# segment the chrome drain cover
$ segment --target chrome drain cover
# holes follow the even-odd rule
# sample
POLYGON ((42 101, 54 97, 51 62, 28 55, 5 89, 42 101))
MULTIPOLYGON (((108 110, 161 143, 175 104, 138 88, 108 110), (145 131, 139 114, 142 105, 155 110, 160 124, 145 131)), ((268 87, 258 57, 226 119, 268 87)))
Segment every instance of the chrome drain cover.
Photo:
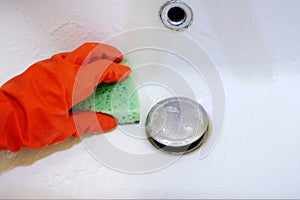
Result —
POLYGON ((146 124, 146 132, 149 140, 156 148, 168 153, 177 154, 181 154, 193 151, 194 150, 201 146, 207 135, 209 123, 208 117, 206 112, 200 104, 193 100, 188 98, 182 97, 172 97, 161 101, 154 105, 147 115, 146 124))

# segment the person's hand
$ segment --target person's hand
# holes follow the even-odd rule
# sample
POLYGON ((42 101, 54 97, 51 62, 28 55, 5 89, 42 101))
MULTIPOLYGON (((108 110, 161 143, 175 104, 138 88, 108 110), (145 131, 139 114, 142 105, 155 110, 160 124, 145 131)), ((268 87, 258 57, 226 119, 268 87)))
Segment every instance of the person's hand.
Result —
POLYGON ((26 147, 34 149, 40 148, 67 140, 71 136, 78 137, 84 133, 105 132, 117 127, 117 122, 113 117, 104 114, 85 111, 74 114, 70 114, 70 109, 75 105, 93 93, 95 86, 102 82, 117 82, 125 79, 131 71, 129 67, 119 64, 123 57, 118 50, 108 45, 96 43, 86 43, 81 46, 72 52, 56 54, 51 58, 35 63, 24 72, 5 83, 0 89, 0 149, 8 149, 12 151, 19 151, 21 147, 26 147))

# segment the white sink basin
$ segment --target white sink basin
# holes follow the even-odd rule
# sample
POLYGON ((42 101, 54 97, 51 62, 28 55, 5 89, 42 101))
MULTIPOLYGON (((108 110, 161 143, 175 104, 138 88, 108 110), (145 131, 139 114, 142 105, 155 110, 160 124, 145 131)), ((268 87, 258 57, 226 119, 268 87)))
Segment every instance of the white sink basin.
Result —
POLYGON ((132 65, 140 97, 142 112, 140 124, 134 125, 120 126, 112 132, 79 139, 72 139, 58 145, 35 151, 25 149, 18 153, 0 151, 0 198, 177 198, 299 198, 300 173, 298 172, 300 161, 298 154, 300 150, 298 128, 298 117, 300 113, 300 54, 299 1, 293 0, 278 2, 267 0, 259 1, 200 1, 184 0, 193 10, 194 16, 191 26, 182 32, 178 32, 167 29, 162 23, 158 14, 160 7, 167 1, 159 0, 146 1, 132 0, 116 0, 58 1, 1 1, 0 6, 0 27, 2 31, 0 53, 1 57, 0 80, 1 84, 23 71, 34 62, 48 57, 55 53, 74 49, 82 43, 92 41, 109 43, 121 49, 127 59, 132 65), (146 114, 155 103, 170 96, 184 96, 194 99, 203 105, 209 116, 211 122, 209 136, 200 149, 186 155, 180 156, 169 155, 158 151, 146 139, 144 127, 146 114))

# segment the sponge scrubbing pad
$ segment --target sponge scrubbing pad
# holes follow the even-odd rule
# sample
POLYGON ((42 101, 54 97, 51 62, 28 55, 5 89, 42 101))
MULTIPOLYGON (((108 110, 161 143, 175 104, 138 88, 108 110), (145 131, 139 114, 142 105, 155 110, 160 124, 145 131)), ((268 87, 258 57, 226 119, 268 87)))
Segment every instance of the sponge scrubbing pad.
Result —
MULTIPOLYGON (((105 113, 106 114, 111 115, 117 119, 119 124, 125 124, 138 123, 140 119, 140 111, 138 95, 136 89, 134 81, 132 75, 131 75, 123 81, 116 83, 102 83, 97 86, 94 93, 86 99, 73 107, 72 111, 89 110, 97 112, 105 113)), ((129 66, 127 61, 123 60, 120 64, 129 66)))

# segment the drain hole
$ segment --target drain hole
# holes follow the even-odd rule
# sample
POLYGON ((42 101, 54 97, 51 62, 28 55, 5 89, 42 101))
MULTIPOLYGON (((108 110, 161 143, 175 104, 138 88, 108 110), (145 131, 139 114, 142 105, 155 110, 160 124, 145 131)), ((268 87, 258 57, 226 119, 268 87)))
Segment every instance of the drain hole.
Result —
POLYGON ((181 24, 185 21, 186 17, 186 13, 185 12, 182 8, 178 7, 174 7, 170 9, 167 14, 168 16, 169 22, 175 25, 177 25, 181 24))
POLYGON ((178 31, 186 29, 190 25, 193 18, 193 14, 191 8, 185 3, 179 0, 170 0, 161 6, 160 11, 159 10, 160 17, 164 25, 168 28, 178 31))

